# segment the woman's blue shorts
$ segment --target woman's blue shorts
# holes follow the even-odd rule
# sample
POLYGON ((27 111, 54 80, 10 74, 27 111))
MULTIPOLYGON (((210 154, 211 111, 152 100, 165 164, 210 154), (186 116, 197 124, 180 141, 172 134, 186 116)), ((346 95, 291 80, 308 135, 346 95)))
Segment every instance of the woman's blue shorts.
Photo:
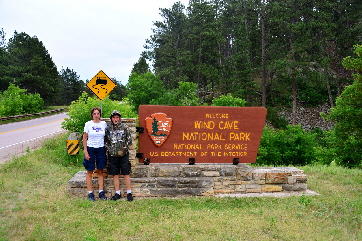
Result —
POLYGON ((103 147, 96 148, 87 146, 88 153, 90 157, 89 161, 84 158, 83 164, 85 168, 87 171, 91 171, 95 170, 95 167, 97 167, 97 169, 105 169, 106 167, 107 162, 105 148, 103 147))

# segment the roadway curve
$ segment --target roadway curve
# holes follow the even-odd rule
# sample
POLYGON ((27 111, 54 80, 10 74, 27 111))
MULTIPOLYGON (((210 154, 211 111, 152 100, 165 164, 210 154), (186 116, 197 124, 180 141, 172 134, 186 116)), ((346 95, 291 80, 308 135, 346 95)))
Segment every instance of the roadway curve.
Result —
POLYGON ((43 117, 25 121, 11 123, 0 125, 0 164, 1 164, 15 156, 23 155, 26 151, 28 149, 32 151, 40 147, 42 142, 46 139, 57 135, 66 131, 61 128, 61 122, 69 116, 65 113, 60 113, 54 115, 43 117))

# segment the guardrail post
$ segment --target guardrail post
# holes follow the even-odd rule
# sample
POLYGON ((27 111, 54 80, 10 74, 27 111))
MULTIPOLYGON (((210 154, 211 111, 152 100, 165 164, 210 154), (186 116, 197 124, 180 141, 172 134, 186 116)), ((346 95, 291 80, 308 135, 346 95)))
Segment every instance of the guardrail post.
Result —
POLYGON ((66 142, 67 151, 69 155, 77 155, 80 149, 80 141, 81 137, 80 133, 76 132, 71 132, 66 142))

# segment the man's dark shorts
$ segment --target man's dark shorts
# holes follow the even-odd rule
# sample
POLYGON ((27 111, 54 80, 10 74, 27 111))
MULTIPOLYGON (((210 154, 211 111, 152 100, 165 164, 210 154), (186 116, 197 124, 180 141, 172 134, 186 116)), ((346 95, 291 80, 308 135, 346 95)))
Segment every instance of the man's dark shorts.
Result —
POLYGON ((106 159, 106 155, 105 148, 103 147, 96 148, 90 147, 87 146, 88 153, 90 157, 90 159, 88 160, 84 159, 83 164, 85 168, 87 171, 91 171, 95 170, 95 167, 97 167, 97 169, 105 169, 106 167, 107 160, 106 159))
POLYGON ((131 171, 131 164, 129 160, 129 153, 125 154, 127 155, 121 157, 117 157, 109 156, 108 161, 108 174, 111 175, 130 175, 131 171))

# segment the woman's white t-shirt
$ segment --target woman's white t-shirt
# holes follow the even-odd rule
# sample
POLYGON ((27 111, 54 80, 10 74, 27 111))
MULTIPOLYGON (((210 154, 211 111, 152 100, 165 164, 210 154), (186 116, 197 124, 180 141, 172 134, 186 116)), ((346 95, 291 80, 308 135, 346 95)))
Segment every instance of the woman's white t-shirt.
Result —
POLYGON ((105 130, 107 125, 105 121, 101 121, 100 123, 94 123, 91 119, 91 121, 86 122, 84 128, 84 132, 88 134, 87 145, 89 147, 99 148, 100 147, 104 147, 104 142, 105 130))

